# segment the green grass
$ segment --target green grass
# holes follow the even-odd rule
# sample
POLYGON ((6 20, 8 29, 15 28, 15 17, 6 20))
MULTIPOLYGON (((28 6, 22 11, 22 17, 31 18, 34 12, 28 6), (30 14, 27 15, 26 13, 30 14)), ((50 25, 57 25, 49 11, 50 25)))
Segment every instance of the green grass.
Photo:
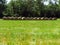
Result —
POLYGON ((0 45, 60 45, 60 20, 0 20, 0 45))

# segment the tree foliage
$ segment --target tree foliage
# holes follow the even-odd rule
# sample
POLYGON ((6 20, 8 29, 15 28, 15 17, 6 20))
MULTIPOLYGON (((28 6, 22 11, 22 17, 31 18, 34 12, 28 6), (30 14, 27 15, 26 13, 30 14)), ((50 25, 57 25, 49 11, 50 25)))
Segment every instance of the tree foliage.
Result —
POLYGON ((2 14, 6 7, 5 4, 6 0, 0 0, 0 18, 3 17, 3 14, 2 14))
POLYGON ((7 3, 7 7, 5 11, 4 10, 4 15, 9 16, 20 16, 29 17, 27 16, 32 17, 59 17, 60 13, 60 0, 54 0, 55 2, 53 4, 52 0, 11 0, 11 1, 8 5, 7 3), (47 5, 45 5, 44 2, 47 1, 50 3, 47 5))

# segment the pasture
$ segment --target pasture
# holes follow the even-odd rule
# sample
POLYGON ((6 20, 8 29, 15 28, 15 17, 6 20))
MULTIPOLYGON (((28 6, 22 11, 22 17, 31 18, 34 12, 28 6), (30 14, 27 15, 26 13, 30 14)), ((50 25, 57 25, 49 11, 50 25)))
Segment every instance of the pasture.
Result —
POLYGON ((2 20, 1 18, 0 23, 0 45, 60 45, 60 20, 2 20))

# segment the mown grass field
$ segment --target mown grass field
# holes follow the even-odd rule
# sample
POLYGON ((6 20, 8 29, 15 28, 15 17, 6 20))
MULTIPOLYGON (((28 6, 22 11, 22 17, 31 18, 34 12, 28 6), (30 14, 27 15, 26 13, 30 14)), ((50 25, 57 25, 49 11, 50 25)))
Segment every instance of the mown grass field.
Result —
POLYGON ((60 20, 0 20, 0 45, 60 45, 60 20))

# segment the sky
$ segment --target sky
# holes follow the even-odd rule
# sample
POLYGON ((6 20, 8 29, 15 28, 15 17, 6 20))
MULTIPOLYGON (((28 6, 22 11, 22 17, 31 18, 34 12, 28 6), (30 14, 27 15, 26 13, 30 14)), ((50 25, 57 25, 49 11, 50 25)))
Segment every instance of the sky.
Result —
MULTIPOLYGON (((48 1, 46 2, 43 3, 47 5, 49 4, 48 1)), ((7 0, 7 3, 11 2, 9 1, 11 0, 7 0)))
POLYGON ((11 0, 7 0, 7 3, 11 2, 9 1, 11 0))
MULTIPOLYGON (((45 1, 44 4, 47 5, 49 4, 49 0, 47 1, 45 1)), ((54 0, 50 0, 54 3, 56 2, 54 0)))

